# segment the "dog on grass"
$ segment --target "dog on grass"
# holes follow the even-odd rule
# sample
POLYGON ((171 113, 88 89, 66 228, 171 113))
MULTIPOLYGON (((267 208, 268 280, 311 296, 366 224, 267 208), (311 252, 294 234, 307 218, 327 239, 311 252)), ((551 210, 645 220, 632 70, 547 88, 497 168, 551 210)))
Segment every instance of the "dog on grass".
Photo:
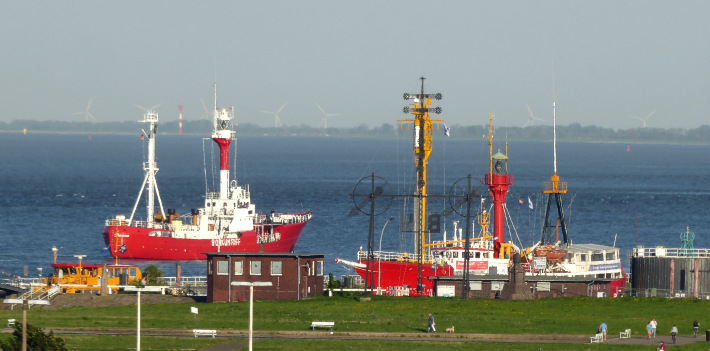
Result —
POLYGON ((455 331, 455 329, 453 325, 452 327, 448 328, 446 328, 446 333, 452 333, 452 335, 455 331))

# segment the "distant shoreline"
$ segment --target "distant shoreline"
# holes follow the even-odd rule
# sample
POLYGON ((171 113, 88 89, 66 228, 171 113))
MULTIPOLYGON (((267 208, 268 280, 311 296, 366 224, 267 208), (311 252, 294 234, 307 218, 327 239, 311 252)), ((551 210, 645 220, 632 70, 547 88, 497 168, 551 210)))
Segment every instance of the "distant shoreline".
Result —
MULTIPOLYGON (((612 144, 645 145, 710 145, 710 141, 703 142, 699 141, 656 140, 655 141, 641 140, 615 140, 593 139, 582 139, 558 138, 558 142, 567 143, 589 143, 612 144)), ((279 137, 277 138, 290 137, 317 138, 352 139, 360 138, 365 139, 392 139, 397 138, 394 136, 390 137, 379 135, 370 136, 328 135, 264 135, 257 135, 246 134, 237 136, 239 137, 270 138, 279 137)), ((34 131, 28 130, 26 134, 46 134, 91 136, 94 135, 138 135, 138 132, 112 132, 98 131, 94 132, 82 131, 34 131)), ((510 142, 552 142, 552 138, 548 139, 527 138, 525 139, 509 139, 510 142)), ((24 134, 23 130, 0 130, 0 134, 24 134)), ((205 133, 183 133, 182 136, 205 136, 205 133)), ((161 135, 180 136, 180 134, 170 132, 166 132, 161 135)), ((451 137, 452 140, 464 140, 469 138, 463 137, 451 137)))

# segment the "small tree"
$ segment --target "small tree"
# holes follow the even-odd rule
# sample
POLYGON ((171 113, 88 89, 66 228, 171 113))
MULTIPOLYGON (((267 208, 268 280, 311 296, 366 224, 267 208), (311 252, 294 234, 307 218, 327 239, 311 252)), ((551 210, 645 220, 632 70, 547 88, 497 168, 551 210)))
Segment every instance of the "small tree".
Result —
MULTIPOLYGON (((65 341, 61 338, 54 336, 53 331, 46 334, 40 328, 27 323, 27 349, 34 351, 67 351, 65 341)), ((0 341, 0 348, 4 351, 20 351, 22 348, 22 323, 17 323, 14 328, 13 334, 13 338, 8 339, 6 342, 0 341)))
POLYGON ((155 265, 151 264, 146 267, 142 270, 142 274, 145 279, 147 285, 159 285, 163 284, 163 280, 161 279, 163 276, 163 272, 155 265))

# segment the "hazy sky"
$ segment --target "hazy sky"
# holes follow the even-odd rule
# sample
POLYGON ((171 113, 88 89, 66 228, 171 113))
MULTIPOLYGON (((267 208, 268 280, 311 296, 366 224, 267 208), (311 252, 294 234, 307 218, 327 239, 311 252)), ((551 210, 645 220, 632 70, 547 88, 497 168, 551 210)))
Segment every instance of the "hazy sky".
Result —
POLYGON ((496 125, 521 126, 530 119, 526 103, 535 115, 551 124, 553 75, 559 124, 574 123, 624 129, 641 126, 642 122, 629 116, 645 117, 655 110, 647 126, 692 128, 709 123, 710 74, 710 1, 287 1, 0 1, 0 120, 84 120, 84 116, 72 114, 84 110, 91 99, 91 112, 98 121, 141 121, 143 112, 133 104, 157 107, 162 122, 177 120, 178 105, 184 105, 184 120, 200 119, 203 114, 202 99, 210 110, 213 104, 212 83, 218 81, 218 106, 236 106, 237 123, 274 124, 274 117, 260 111, 275 110, 288 101, 279 117, 285 124, 318 126, 323 116, 315 104, 320 104, 326 112, 343 114, 328 120, 328 127, 377 126, 404 118, 402 93, 419 91, 419 76, 426 77, 426 91, 443 93, 444 99, 434 104, 443 108, 441 116, 448 124, 486 125, 489 112, 496 114, 496 125))

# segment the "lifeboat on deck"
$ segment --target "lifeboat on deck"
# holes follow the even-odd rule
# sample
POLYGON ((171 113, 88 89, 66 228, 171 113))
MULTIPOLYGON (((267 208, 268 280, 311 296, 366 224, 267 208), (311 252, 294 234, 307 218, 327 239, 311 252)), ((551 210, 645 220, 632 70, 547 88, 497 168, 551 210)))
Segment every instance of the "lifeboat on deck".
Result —
POLYGON ((547 261, 552 261, 559 262, 567 255, 567 251, 563 249, 558 247, 554 247, 550 245, 536 248, 535 247, 534 254, 535 257, 546 257, 547 261))

